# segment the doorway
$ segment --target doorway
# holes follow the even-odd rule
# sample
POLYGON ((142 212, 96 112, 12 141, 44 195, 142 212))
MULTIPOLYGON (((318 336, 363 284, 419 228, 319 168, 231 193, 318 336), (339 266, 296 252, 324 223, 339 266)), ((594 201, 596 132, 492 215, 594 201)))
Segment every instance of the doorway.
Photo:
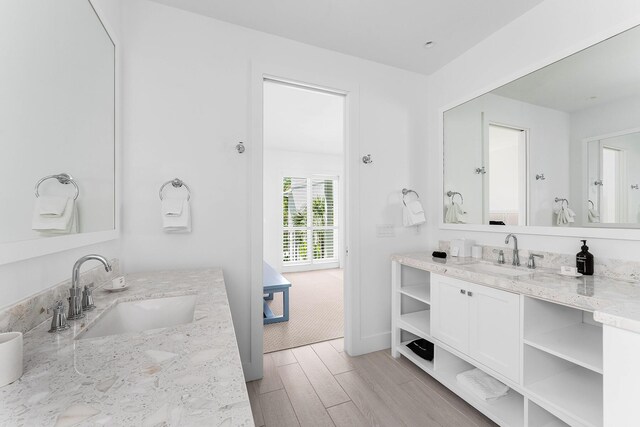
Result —
POLYGON ((264 352, 268 353, 344 337, 344 265, 346 212, 345 145, 346 97, 344 93, 270 78, 263 78, 263 195, 262 199, 263 223, 263 284, 264 352))

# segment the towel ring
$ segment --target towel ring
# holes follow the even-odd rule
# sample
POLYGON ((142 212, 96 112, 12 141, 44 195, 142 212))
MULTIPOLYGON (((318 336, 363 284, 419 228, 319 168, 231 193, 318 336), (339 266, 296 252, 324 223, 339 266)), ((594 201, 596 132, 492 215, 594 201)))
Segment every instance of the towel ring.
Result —
POLYGON ((75 187, 75 191, 74 202, 79 196, 79 188, 73 177, 66 173, 57 174, 46 176, 37 181, 34 188, 36 197, 40 197, 39 192, 39 186, 45 181, 51 179, 56 179, 61 184, 67 185, 71 184, 75 187))
POLYGON ((554 200, 557 204, 557 202, 562 202, 562 204, 566 203, 566 207, 568 208, 569 206, 569 201, 567 199, 561 198, 556 197, 554 200))
POLYGON ((187 201, 191 200, 190 199, 191 193, 189 186, 183 181, 178 178, 174 178, 174 179, 166 182, 160 187, 159 194, 160 200, 163 200, 163 191, 166 186, 170 184, 175 188, 179 188, 184 186, 186 189, 188 194, 187 197, 187 201))
POLYGON ((595 206, 593 201, 592 200, 588 200, 588 202, 593 210, 594 208, 595 210, 595 206))
POLYGON ((402 199, 404 206, 407 206, 405 199, 405 196, 409 194, 410 193, 414 193, 418 199, 420 198, 419 194, 415 191, 410 189, 403 188, 402 191, 402 199))
POLYGON ((459 195, 461 200, 461 204, 465 204, 464 203, 463 197, 461 193, 452 191, 449 191, 445 194, 449 197, 451 197, 453 203, 456 195, 459 195))

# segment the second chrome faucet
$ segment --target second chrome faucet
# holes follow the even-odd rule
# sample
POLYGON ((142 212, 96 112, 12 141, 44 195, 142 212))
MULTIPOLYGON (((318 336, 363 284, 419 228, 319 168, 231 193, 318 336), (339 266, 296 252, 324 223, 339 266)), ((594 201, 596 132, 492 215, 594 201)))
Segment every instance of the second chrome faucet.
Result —
POLYGON ((508 234, 505 240, 505 244, 509 244, 510 239, 513 238, 514 242, 513 254, 513 258, 512 265, 515 266, 520 266, 518 243, 517 237, 514 234, 510 233, 512 234, 508 234))

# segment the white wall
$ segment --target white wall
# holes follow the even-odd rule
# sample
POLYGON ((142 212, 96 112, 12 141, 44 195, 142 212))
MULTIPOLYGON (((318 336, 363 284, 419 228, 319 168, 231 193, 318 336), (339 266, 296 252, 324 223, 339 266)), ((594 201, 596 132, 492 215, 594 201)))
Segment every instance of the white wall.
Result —
POLYGON ((390 336, 390 253, 425 248, 425 233, 401 229, 400 190, 409 186, 424 195, 427 185, 424 166, 426 130, 426 77, 243 28, 143 0, 135 0, 124 3, 125 59, 125 129, 124 260, 127 271, 166 268, 221 266, 224 272, 241 354, 246 369, 261 356, 250 351, 250 284, 251 216, 250 193, 252 142, 249 138, 251 126, 251 64, 266 63, 332 80, 354 82, 359 88, 359 145, 363 154, 371 153, 375 162, 367 167, 354 158, 351 166, 360 180, 360 220, 354 226, 360 229, 360 278, 363 298, 357 302, 362 309, 361 330, 356 331, 361 350, 388 347, 390 336), (185 235, 165 235, 160 229, 158 186, 175 175, 183 179, 192 187, 193 233, 185 235), (376 238, 376 224, 392 224, 398 227, 395 238, 376 238), (233 146, 239 141, 246 141, 247 150, 244 155, 238 155, 233 146))
MULTIPOLYGON (((74 262, 83 255, 90 253, 97 253, 102 254, 109 258, 120 258, 120 244, 119 240, 107 242, 83 247, 0 266, 0 308, 9 306, 15 303, 71 277, 71 272, 74 262)), ((92 0, 95 6, 99 8, 103 17, 118 36, 120 21, 120 2, 116 0, 92 0)), ((94 268, 94 265, 85 265, 86 269, 94 268)))
MULTIPOLYGON (((483 165, 482 132, 488 135, 487 127, 490 123, 494 123, 522 128, 529 130, 529 168, 528 172, 530 224, 538 226, 550 226, 554 224, 553 205, 554 197, 568 198, 569 194, 569 150, 570 146, 569 117, 567 113, 491 94, 487 94, 447 112, 444 131, 446 141, 445 150, 445 158, 446 170, 444 190, 458 191, 464 195, 464 206, 469 224, 482 224, 483 182, 482 175, 475 174, 474 169, 483 165), (535 175, 544 172, 546 180, 536 182, 535 175), (484 112, 484 123, 481 119, 484 112)), ((445 196, 447 204, 449 199, 445 196)))
MULTIPOLYGON (((639 23, 640 19, 640 2, 633 0, 623 0, 612 2, 597 0, 547 0, 492 35, 432 75, 429 84, 429 128, 428 147, 432 157, 427 159, 429 174, 428 183, 441 183, 441 169, 437 155, 440 151, 439 124, 439 109, 452 107, 486 92, 549 63, 639 23)), ((431 226, 428 241, 435 248, 439 239, 448 240, 459 237, 475 238, 480 244, 504 245, 504 233, 440 230, 437 225, 441 209, 442 192, 438 185, 429 186, 429 200, 434 201, 428 215, 431 226)), ((590 239, 590 251, 597 256, 625 259, 638 259, 637 242, 606 239, 590 239)), ((571 253, 579 252, 578 238, 522 235, 520 241, 523 248, 571 253)))
POLYGON ((343 187, 344 181, 343 167, 344 159, 342 155, 323 154, 294 151, 275 150, 265 149, 263 158, 264 168, 263 196, 264 238, 263 244, 264 250, 263 259, 277 271, 282 272, 282 180, 285 176, 308 177, 312 175, 329 175, 338 177, 339 183, 338 201, 337 205, 339 226, 338 235, 338 248, 342 251, 344 244, 344 194, 343 187))

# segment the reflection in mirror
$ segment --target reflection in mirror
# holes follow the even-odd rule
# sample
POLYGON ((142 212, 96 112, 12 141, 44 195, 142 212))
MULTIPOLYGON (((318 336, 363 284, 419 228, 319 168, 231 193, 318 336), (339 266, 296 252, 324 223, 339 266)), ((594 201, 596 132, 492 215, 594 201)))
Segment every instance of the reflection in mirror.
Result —
POLYGON ((443 117, 444 155, 444 223, 486 224, 496 227, 508 225, 570 227, 640 227, 640 119, 640 27, 636 27, 532 73, 445 112, 443 117), (453 191, 464 195, 464 205, 446 194, 453 191), (456 209, 464 213, 460 218, 455 215, 456 209))
POLYGON ((635 224, 640 223, 640 193, 639 189, 640 177, 640 131, 629 131, 628 133, 588 140, 586 149, 588 154, 588 175, 589 202, 588 220, 592 223, 610 223, 635 224))
POLYGON ((0 172, 3 184, 0 193, 4 208, 0 214, 0 244, 68 234, 113 230, 115 205, 115 46, 88 0, 3 0, 0 5, 0 142, 2 149, 0 172))

